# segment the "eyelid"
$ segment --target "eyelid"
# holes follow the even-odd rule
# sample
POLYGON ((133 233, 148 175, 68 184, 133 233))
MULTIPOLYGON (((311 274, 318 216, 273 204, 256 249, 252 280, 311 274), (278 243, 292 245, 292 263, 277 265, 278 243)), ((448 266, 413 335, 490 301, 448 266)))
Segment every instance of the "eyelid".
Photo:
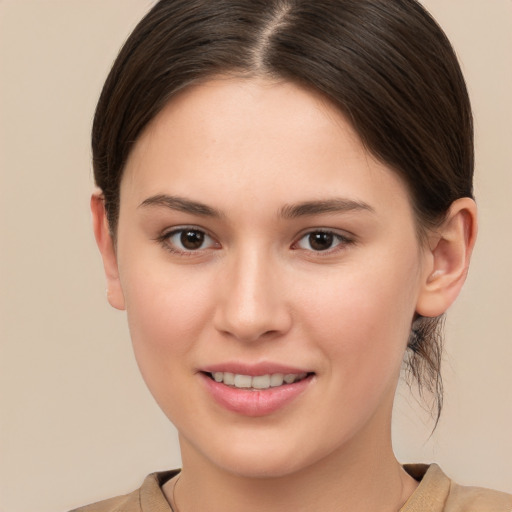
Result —
MULTIPOLYGON (((158 242, 167 250, 171 253, 188 256, 193 256, 214 249, 220 249, 221 245, 213 235, 206 229, 196 225, 181 225, 165 229, 161 234, 157 236, 154 240, 158 242), (179 249, 169 242, 171 237, 186 230, 201 232, 213 242, 207 247, 196 249, 179 249)), ((331 228, 320 227, 316 228, 309 228, 299 233, 292 244, 290 249, 307 251, 319 256, 325 255, 326 256, 343 249, 348 245, 352 245, 356 243, 356 238, 353 234, 331 228), (321 251, 317 251, 298 247, 299 242, 306 237, 315 233, 327 233, 332 235, 339 242, 331 248, 321 251)))
POLYGON ((352 245, 355 244, 356 240, 355 236, 347 233, 346 231, 341 232, 337 229, 318 227, 320 228, 310 228, 300 233, 296 238, 292 245, 292 249, 299 250, 304 250, 319 256, 325 255, 326 256, 343 249, 348 245, 352 245), (338 243, 332 247, 321 251, 316 251, 312 249, 306 249, 298 246, 300 241, 314 233, 322 233, 331 234, 336 239, 338 243))
POLYGON ((174 227, 165 229, 155 240, 161 244, 165 249, 174 254, 189 256, 193 256, 214 249, 220 248, 220 245, 216 238, 205 229, 199 226, 191 225, 183 225, 174 227), (207 247, 195 249, 181 249, 170 243, 170 237, 188 230, 200 232, 202 233, 213 242, 207 247))

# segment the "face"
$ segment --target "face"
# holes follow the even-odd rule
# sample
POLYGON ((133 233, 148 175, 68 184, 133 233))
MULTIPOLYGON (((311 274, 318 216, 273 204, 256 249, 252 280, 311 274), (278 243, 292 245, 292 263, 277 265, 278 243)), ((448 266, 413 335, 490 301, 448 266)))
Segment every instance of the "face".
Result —
POLYGON ((110 301, 126 308, 136 357, 149 390, 180 433, 184 460, 196 460, 242 475, 284 475, 388 439, 392 400, 424 276, 423 256, 406 187, 391 170, 368 154, 357 135, 339 112, 324 99, 291 83, 226 78, 191 87, 172 100, 140 137, 131 155, 122 178, 117 253, 120 287, 110 301))

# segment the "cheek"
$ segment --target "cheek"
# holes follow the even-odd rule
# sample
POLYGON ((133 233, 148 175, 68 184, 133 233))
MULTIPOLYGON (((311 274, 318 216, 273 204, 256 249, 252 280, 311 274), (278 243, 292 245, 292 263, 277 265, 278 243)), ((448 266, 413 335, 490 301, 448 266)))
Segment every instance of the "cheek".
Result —
POLYGON ((361 269, 353 268, 341 270, 324 283, 324 293, 312 295, 303 302, 303 317, 311 339, 315 339, 331 365, 328 370, 337 376, 339 385, 362 396, 370 397, 372 387, 375 393, 388 381, 393 387, 400 370, 415 308, 417 283, 416 258, 402 259, 395 265, 362 265, 361 269))
POLYGON ((208 286, 207 276, 192 281, 187 271, 173 269, 170 265, 154 263, 147 265, 140 261, 125 268, 126 279, 123 287, 129 326, 135 355, 142 374, 151 390, 161 387, 162 379, 167 382, 171 376, 184 370, 184 363, 193 345, 192 341, 201 338, 205 325, 205 319, 211 316, 211 300, 207 291, 213 287, 208 286))
POLYGON ((197 412, 191 389, 194 372, 194 361, 193 352, 195 345, 194 341, 202 338, 205 327, 205 319, 211 315, 210 310, 211 300, 206 293, 208 286, 202 286, 198 289, 190 284, 190 280, 186 279, 183 272, 170 272, 169 268, 159 269, 155 266, 145 268, 141 266, 140 272, 131 272, 129 284, 126 290, 126 308, 131 338, 135 357, 142 376, 149 390, 160 407, 177 428, 187 425, 187 418, 193 418, 197 412))

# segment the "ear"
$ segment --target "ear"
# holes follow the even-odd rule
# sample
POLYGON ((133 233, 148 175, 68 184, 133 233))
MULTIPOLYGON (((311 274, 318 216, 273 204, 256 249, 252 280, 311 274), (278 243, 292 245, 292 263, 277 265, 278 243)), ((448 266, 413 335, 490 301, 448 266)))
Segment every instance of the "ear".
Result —
POLYGON ((476 203, 471 199, 466 197, 453 202, 441 227, 432 232, 429 238, 429 246, 426 251, 424 275, 416 310, 419 315, 427 317, 435 317, 444 313, 454 301, 458 295, 467 276, 470 258, 476 240, 477 228, 476 203))
POLYGON ((91 207, 93 226, 95 238, 102 257, 107 283, 107 298, 111 306, 120 310, 125 310, 125 303, 120 281, 115 246, 110 231, 105 209, 103 193, 99 192, 94 192, 91 198, 91 207))

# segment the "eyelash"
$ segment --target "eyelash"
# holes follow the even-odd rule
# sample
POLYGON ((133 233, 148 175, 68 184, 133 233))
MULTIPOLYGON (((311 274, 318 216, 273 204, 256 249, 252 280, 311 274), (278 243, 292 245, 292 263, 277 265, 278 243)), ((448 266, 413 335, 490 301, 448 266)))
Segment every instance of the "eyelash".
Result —
MULTIPOLYGON (((193 226, 185 226, 176 228, 162 234, 156 239, 165 249, 174 254, 186 256, 192 256, 197 255, 201 252, 220 248, 220 244, 203 229, 193 226), (185 232, 200 234, 205 239, 211 239, 211 246, 206 248, 200 247, 196 249, 181 249, 177 248, 175 243, 171 243, 172 236, 181 235, 182 237, 185 232)), ((354 239, 351 238, 334 231, 326 229, 314 229, 306 232, 299 237, 290 247, 294 250, 302 250, 307 251, 319 256, 327 256, 341 250, 347 246, 355 243, 354 239), (300 242, 314 235, 318 234, 332 236, 332 241, 335 245, 323 250, 317 250, 300 247, 300 242)))
POLYGON ((302 235, 291 247, 297 250, 303 250, 311 252, 315 254, 315 256, 327 256, 337 252, 355 243, 354 239, 331 230, 327 229, 313 229, 315 230, 310 230, 302 235), (300 242, 314 235, 319 235, 317 234, 332 236, 332 241, 335 245, 323 250, 317 250, 298 247, 300 242))
POLYGON ((204 230, 194 226, 183 226, 164 233, 156 239, 165 249, 174 254, 189 256, 197 255, 201 251, 219 248, 217 247, 213 247, 193 249, 180 249, 176 247, 176 244, 171 243, 171 238, 177 235, 182 235, 187 232, 192 233, 201 234, 205 240, 207 238, 213 241, 213 245, 221 246, 204 230))

